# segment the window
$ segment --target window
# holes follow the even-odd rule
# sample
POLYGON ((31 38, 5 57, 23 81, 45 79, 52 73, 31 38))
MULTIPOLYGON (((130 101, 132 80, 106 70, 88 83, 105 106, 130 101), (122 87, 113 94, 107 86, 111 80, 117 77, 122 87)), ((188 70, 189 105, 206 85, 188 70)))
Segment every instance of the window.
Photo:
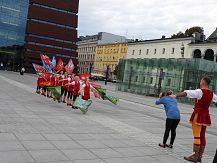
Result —
POLYGON ((175 52, 175 48, 172 48, 172 54, 176 53, 175 52))
POLYGON ((157 49, 154 49, 154 54, 158 53, 157 52, 157 49))
POLYGON ((163 50, 162 54, 165 54, 165 48, 163 48, 163 50))
POLYGON ((143 79, 143 83, 145 83, 146 78, 144 76, 143 79))
POLYGON ((151 77, 150 80, 150 84, 153 84, 153 77, 151 77))
POLYGON ((140 56, 142 52, 142 51, 140 48, 139 53, 140 56))
POLYGON ((147 49, 146 54, 147 56, 149 53, 149 49, 147 49))
POLYGON ((135 50, 133 50, 132 55, 136 54, 135 53, 135 50))

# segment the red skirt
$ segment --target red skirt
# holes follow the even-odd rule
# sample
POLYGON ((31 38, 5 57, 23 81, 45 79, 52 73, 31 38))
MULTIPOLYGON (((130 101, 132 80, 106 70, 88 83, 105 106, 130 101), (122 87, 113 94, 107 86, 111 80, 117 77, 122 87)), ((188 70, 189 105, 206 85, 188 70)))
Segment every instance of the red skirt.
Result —
POLYGON ((195 109, 191 116, 190 121, 190 123, 193 123, 196 113, 198 115, 197 117, 196 124, 204 126, 211 126, 211 118, 208 110, 196 109, 195 109))
POLYGON ((79 96, 79 90, 74 90, 73 92, 73 96, 79 96))
POLYGON ((83 98, 81 99, 85 100, 89 100, 90 98, 90 94, 87 94, 81 97, 83 98))

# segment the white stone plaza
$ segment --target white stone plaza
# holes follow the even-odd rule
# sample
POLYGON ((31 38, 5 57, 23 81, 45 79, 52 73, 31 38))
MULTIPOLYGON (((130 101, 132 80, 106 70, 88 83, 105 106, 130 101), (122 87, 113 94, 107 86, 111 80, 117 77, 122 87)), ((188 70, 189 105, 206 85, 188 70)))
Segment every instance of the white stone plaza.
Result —
MULTIPOLYGON (((193 105, 179 104, 181 112, 181 122, 177 130, 177 135, 173 149, 163 149, 157 146, 161 143, 165 127, 165 115, 163 106, 155 106, 155 102, 156 98, 148 97, 115 91, 115 85, 109 83, 107 87, 108 93, 116 96, 120 98, 120 102, 117 106, 113 105, 107 101, 92 98, 93 102, 89 109, 88 113, 84 115, 78 110, 74 110, 62 103, 58 103, 35 93, 36 83, 36 79, 34 75, 26 74, 22 76, 14 72, 0 71, 0 163, 188 163, 182 158, 192 152, 193 138, 191 127, 188 121, 193 109, 193 105)), ((212 163, 213 158, 217 147, 217 108, 213 107, 210 110, 212 118, 212 125, 207 132, 207 146, 203 160, 203 163, 212 163)))

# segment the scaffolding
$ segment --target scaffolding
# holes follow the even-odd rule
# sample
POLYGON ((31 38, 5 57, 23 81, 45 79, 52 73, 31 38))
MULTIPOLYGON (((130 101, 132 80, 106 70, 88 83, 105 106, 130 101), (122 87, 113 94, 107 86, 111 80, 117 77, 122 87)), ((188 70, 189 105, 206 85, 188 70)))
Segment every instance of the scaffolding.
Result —
MULTIPOLYGON (((171 90, 176 93, 184 90, 195 89, 199 88, 200 81, 203 76, 207 76, 211 77, 212 81, 210 88, 215 92, 217 92, 217 63, 211 61, 200 59, 121 59, 119 63, 118 74, 118 80, 117 89, 118 91, 129 92, 137 94, 141 94, 151 96, 158 96, 161 91, 167 90, 171 90)), ((184 99, 180 102, 193 102, 190 100, 184 99)))

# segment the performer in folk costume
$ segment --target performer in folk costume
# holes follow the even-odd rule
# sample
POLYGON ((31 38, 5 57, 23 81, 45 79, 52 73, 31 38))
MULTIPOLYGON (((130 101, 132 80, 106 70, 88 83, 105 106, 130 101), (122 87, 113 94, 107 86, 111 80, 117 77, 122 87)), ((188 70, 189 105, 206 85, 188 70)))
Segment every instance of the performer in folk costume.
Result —
POLYGON ((68 94, 67 99, 67 106, 72 106, 72 99, 74 87, 75 86, 70 83, 74 82, 74 74, 71 75, 70 74, 68 78, 67 89, 68 94))
MULTIPOLYGON (((50 78, 50 85, 51 87, 55 86, 55 80, 56 76, 55 78, 55 72, 53 73, 51 73, 50 78)), ((52 92, 51 91, 47 91, 47 97, 50 98, 54 98, 52 96, 52 92)))
POLYGON ((176 99, 169 97, 169 95, 172 95, 172 91, 167 91, 162 93, 161 93, 159 97, 160 98, 157 102, 156 100, 156 105, 158 105, 163 104, 164 106, 167 118, 166 121, 166 127, 163 140, 163 144, 159 144, 159 146, 163 148, 167 147, 169 148, 173 148, 173 144, 175 140, 176 136, 176 129, 180 121, 180 112, 177 103, 176 99), (171 130, 171 138, 170 143, 168 146, 166 143, 170 133, 171 130))
POLYGON ((78 109, 73 106, 73 105, 79 95, 79 93, 82 83, 80 80, 79 76, 75 76, 74 81, 69 84, 72 85, 74 87, 73 94, 72 108, 74 109, 78 109))
POLYGON ((201 80, 200 85, 201 89, 191 90, 187 90, 183 92, 176 95, 174 95, 170 96, 176 98, 181 97, 186 97, 195 99, 194 110, 194 111, 190 119, 190 123, 192 124, 192 127, 194 138, 193 154, 187 157, 184 157, 185 160, 197 163, 202 161, 202 157, 205 149, 206 143, 206 135, 205 137, 206 132, 206 128, 211 125, 211 120, 209 112, 209 108, 212 102, 217 102, 217 97, 208 87, 211 82, 211 80, 209 77, 205 77, 201 80))
POLYGON ((81 96, 82 94, 82 99, 85 100, 89 100, 90 98, 90 94, 94 88, 93 88, 89 82, 89 78, 85 78, 84 83, 82 85, 80 92, 82 91, 81 96))
POLYGON ((37 75, 37 86, 36 93, 39 94, 40 94, 41 91, 39 90, 41 90, 40 83, 42 81, 42 77, 38 74, 37 75))
MULTIPOLYGON (((61 86, 60 82, 59 81, 60 75, 59 74, 55 74, 55 78, 54 85, 56 87, 61 86)), ((55 96, 54 95, 53 99, 55 102, 57 100, 55 96)))
POLYGON ((66 72, 65 71, 64 75, 62 75, 60 80, 62 88, 61 91, 61 98, 64 94, 63 101, 62 99, 63 103, 66 103, 67 90, 68 78, 68 73, 66 72))

